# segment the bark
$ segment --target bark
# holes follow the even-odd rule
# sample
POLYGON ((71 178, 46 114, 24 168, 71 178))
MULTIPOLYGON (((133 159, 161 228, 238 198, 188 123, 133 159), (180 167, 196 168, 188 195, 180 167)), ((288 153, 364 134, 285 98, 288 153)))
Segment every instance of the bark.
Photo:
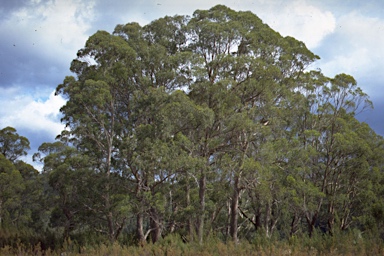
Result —
POLYGON ((266 234, 266 237, 270 237, 271 236, 270 227, 269 222, 270 224, 271 216, 271 206, 270 202, 267 202, 266 205, 266 210, 264 226, 266 234))
POLYGON ((315 225, 317 218, 317 213, 315 213, 311 218, 308 213, 306 216, 307 223, 308 225, 308 229, 309 237, 312 237, 315 226, 315 225))
POLYGON ((238 242, 237 228, 238 226, 238 214, 239 200, 240 192, 238 187, 239 183, 239 178, 240 177, 236 176, 234 182, 233 193, 231 201, 230 216, 230 235, 232 238, 234 242, 238 242))
POLYGON ((290 231, 290 236, 292 236, 296 234, 298 230, 298 228, 300 221, 300 216, 299 218, 297 214, 295 214, 292 219, 290 231))
POLYGON ((143 217, 142 213, 138 213, 136 217, 136 222, 137 238, 139 242, 139 245, 142 246, 145 244, 145 240, 146 240, 144 233, 143 224, 143 217))
POLYGON ((115 232, 115 239, 116 241, 119 236, 121 232, 124 227, 126 222, 126 218, 123 218, 122 223, 118 226, 116 231, 115 232))
MULTIPOLYGON (((189 236, 189 240, 192 241, 193 241, 194 236, 193 223, 192 218, 188 218, 187 223, 188 232, 189 236)), ((186 189, 186 202, 187 208, 189 208, 191 204, 190 193, 190 186, 191 185, 187 184, 186 189)))
MULTIPOLYGON (((237 243, 238 241, 238 219, 239 203, 240 193, 242 189, 240 186, 240 184, 242 173, 242 167, 244 163, 245 158, 248 147, 248 142, 244 142, 244 144, 242 144, 242 152, 243 152, 241 161, 239 164, 239 169, 235 172, 234 179, 233 188, 233 192, 231 204, 230 228, 230 234, 234 242, 237 243)), ((247 137, 245 131, 243 131, 242 137, 245 138, 247 137)))
POLYGON ((333 234, 334 223, 335 219, 334 217, 335 213, 333 203, 332 201, 329 206, 328 212, 329 214, 328 223, 329 233, 332 234, 333 234))
POLYGON ((198 225, 197 230, 198 240, 201 245, 203 242, 204 229, 205 209, 205 204, 206 184, 206 176, 204 172, 205 171, 201 171, 201 176, 199 182, 199 207, 200 207, 198 215, 198 225))
POLYGON ((115 235, 113 221, 113 215, 111 211, 108 211, 107 218, 108 228, 108 232, 109 238, 111 242, 114 242, 115 238, 115 235))
POLYGON ((66 207, 64 207, 63 210, 63 212, 66 218, 66 222, 64 230, 64 237, 67 238, 68 238, 70 233, 74 228, 75 224, 73 220, 73 215, 71 211, 66 207))
POLYGON ((3 202, 0 198, 0 227, 2 227, 2 220, 3 222, 2 217, 2 204, 3 202))
POLYGON ((151 210, 151 217, 150 221, 151 233, 150 231, 152 243, 156 243, 161 237, 161 231, 160 218, 158 213, 156 209, 152 207, 151 210))
POLYGON ((256 212, 255 215, 255 229, 258 230, 261 228, 262 228, 262 222, 261 213, 261 209, 262 208, 258 207, 256 212))
MULTIPOLYGON (((104 198, 105 200, 105 208, 107 209, 106 220, 107 218, 108 231, 108 235, 111 242, 114 242, 116 238, 115 233, 113 219, 113 213, 111 207, 110 195, 111 193, 110 179, 111 173, 112 147, 114 134, 113 131, 109 131, 111 132, 106 132, 107 141, 107 145, 108 149, 106 161, 106 193, 104 198)), ((111 124, 113 128, 114 124, 114 123, 113 114, 111 124)))

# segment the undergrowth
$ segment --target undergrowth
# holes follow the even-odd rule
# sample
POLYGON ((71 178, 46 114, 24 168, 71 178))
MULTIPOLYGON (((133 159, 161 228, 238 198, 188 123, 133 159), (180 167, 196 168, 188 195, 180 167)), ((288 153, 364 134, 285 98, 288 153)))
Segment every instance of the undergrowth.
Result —
POLYGON ((73 255, 96 256, 100 255, 105 256, 114 256, 127 255, 138 256, 165 255, 169 256, 184 255, 208 256, 213 255, 221 256, 228 255, 232 256, 241 255, 256 255, 260 256, 275 255, 344 255, 384 255, 384 246, 383 242, 380 238, 365 236, 358 232, 350 232, 347 234, 334 234, 333 236, 320 234, 315 234, 310 238, 306 236, 298 237, 292 237, 288 240, 280 241, 263 237, 259 237, 253 241, 225 242, 213 237, 206 240, 202 245, 193 242, 185 243, 178 235, 170 235, 164 238, 155 244, 149 243, 142 246, 129 246, 116 242, 112 244, 86 245, 79 245, 75 242, 69 239, 64 242, 60 249, 42 249, 41 244, 27 245, 22 243, 2 246, 0 249, 0 255, 8 256, 13 255, 69 256, 73 255))

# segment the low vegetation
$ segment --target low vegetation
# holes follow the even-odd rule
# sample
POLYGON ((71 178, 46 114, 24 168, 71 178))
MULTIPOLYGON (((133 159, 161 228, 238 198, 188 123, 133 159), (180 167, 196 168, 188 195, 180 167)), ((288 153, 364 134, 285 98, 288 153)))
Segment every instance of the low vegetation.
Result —
POLYGON ((284 241, 266 238, 260 238, 253 241, 241 241, 237 243, 230 241, 225 242, 215 238, 210 238, 201 245, 197 243, 185 243, 179 236, 168 236, 160 240, 155 244, 150 243, 143 246, 131 245, 125 245, 115 241, 113 244, 84 245, 80 245, 69 239, 56 249, 48 248, 43 249, 40 243, 27 245, 21 244, 8 245, 0 248, 0 254, 5 256, 10 255, 61 255, 71 256, 69 255, 109 256, 130 255, 134 256, 155 255, 176 255, 204 256, 215 255, 219 256, 226 255, 256 255, 260 256, 269 255, 342 255, 346 256, 351 255, 383 255, 384 251, 384 246, 381 239, 374 237, 363 237, 359 234, 351 232, 337 237, 333 237, 316 234, 313 238, 303 237, 293 237, 284 241))

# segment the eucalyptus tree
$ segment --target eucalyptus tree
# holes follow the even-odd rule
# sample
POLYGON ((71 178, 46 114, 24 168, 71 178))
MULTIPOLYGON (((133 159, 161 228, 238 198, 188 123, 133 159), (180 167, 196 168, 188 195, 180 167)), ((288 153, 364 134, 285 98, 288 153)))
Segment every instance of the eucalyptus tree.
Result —
POLYGON ((21 230, 25 229, 30 230, 37 232, 46 231, 49 216, 48 212, 49 200, 47 200, 45 190, 44 192, 45 179, 43 175, 31 165, 26 163, 23 161, 18 161, 14 164, 15 167, 20 173, 23 179, 22 183, 25 188, 20 195, 21 201, 21 205, 17 212, 18 216, 15 216, 16 224, 17 228, 21 230))
POLYGON ((367 136, 368 131, 366 125, 360 123, 353 117, 359 112, 372 105, 367 96, 358 86, 353 77, 344 74, 340 74, 331 79, 329 87, 325 87, 325 96, 327 103, 322 105, 324 116, 327 120, 327 125, 323 142, 324 146, 324 153, 323 157, 325 165, 322 175, 323 177, 321 188, 327 197, 328 219, 328 226, 331 232, 337 215, 340 219, 340 228, 345 229, 349 226, 351 219, 350 212, 351 204, 356 196, 363 188, 361 181, 363 181, 369 168, 368 159, 370 158, 371 150, 367 136), (341 209, 337 209, 336 204, 342 204, 341 209))
POLYGON ((139 240, 143 242, 150 233, 153 242, 157 241, 165 228, 164 217, 164 201, 160 204, 159 196, 166 193, 164 189, 174 182, 177 174, 180 170, 180 162, 183 162, 183 152, 180 151, 176 140, 186 124, 180 119, 185 115, 194 117, 194 113, 188 114, 194 108, 188 104, 188 98, 180 89, 186 88, 190 80, 189 75, 188 52, 184 52, 185 42, 183 31, 185 24, 185 18, 180 16, 162 18, 142 27, 135 23, 117 26, 114 33, 125 40, 137 52, 135 71, 132 83, 135 87, 134 95, 129 99, 132 112, 130 118, 131 129, 124 137, 121 152, 124 156, 120 163, 124 169, 124 174, 133 185, 133 193, 136 197, 137 231, 139 240), (149 216, 150 229, 146 233, 143 229, 144 215, 149 216), (181 108, 173 108, 175 104, 181 108), (186 105, 185 109, 181 104, 186 105))
POLYGON ((0 213, 1 225, 22 230, 33 228, 41 227, 43 221, 38 217, 43 215, 41 212, 41 206, 37 203, 40 198, 41 200, 42 186, 41 180, 39 176, 39 172, 30 165, 18 159, 26 155, 30 144, 27 138, 18 134, 15 128, 11 127, 6 127, 0 131, 0 145, 1 167, 0 176, 1 174, 1 186, 0 213))
POLYGON ((6 158, 12 162, 15 162, 19 157, 27 155, 27 152, 30 148, 30 144, 29 140, 25 137, 18 134, 16 129, 12 127, 6 127, 1 130, 0 131, 0 153, 2 153, 6 158))
POLYGON ((129 91, 124 82, 126 78, 131 76, 131 59, 136 57, 134 50, 127 45, 123 39, 103 31, 99 31, 89 38, 84 48, 79 50, 77 59, 72 62, 71 71, 75 73, 77 77, 67 77, 62 84, 57 87, 56 94, 62 94, 68 101, 61 111, 64 115, 62 119, 70 131, 62 133, 62 139, 69 141, 91 159, 90 163, 98 180, 99 186, 98 190, 94 191, 104 203, 95 204, 96 210, 89 206, 94 212, 101 213, 100 218, 106 221, 101 231, 107 233, 110 240, 114 241, 117 237, 126 220, 124 216, 120 218, 116 205, 114 192, 118 186, 114 183, 116 174, 113 164, 113 160, 118 151, 117 144, 124 128, 127 113, 122 109, 126 107, 119 97, 129 97, 129 91))
POLYGON ((384 203, 382 199, 384 195, 384 177, 383 166, 384 141, 382 136, 376 134, 373 130, 368 127, 365 128, 368 130, 364 138, 369 141, 370 147, 372 153, 370 158, 368 159, 369 167, 368 172, 364 173, 367 175, 364 180, 359 181, 365 183, 365 188, 359 191, 357 198, 358 206, 353 205, 354 214, 353 219, 354 223, 353 227, 357 227, 363 230, 371 233, 375 237, 383 235, 384 219, 384 203))
MULTIPOLYGON (((293 149, 296 153, 289 161, 292 169, 287 177, 287 186, 292 189, 292 207, 295 211, 292 222, 291 233, 295 231, 300 218, 300 212, 302 212, 307 223, 309 235, 311 236, 317 223, 326 229, 324 222, 328 222, 328 229, 332 230, 334 219, 336 215, 334 203, 348 193, 348 199, 352 192, 341 193, 340 187, 346 188, 351 180, 347 177, 353 172, 364 173, 367 167, 365 158, 369 156, 369 147, 362 132, 364 131, 364 125, 359 123, 355 118, 355 114, 371 105, 367 95, 358 88, 354 79, 350 76, 343 74, 337 75, 333 79, 326 77, 318 71, 311 71, 301 78, 297 93, 298 99, 303 103, 298 105, 293 125, 290 130, 290 134, 295 142, 293 149), (345 170, 348 162, 357 164, 345 170), (363 154, 355 154, 358 152, 366 152, 363 154), (353 145, 348 143, 354 141, 353 145)), ((349 199, 344 201, 345 207, 349 199)))
POLYGON ((367 124, 362 124, 352 117, 346 117, 342 120, 339 120, 338 124, 342 131, 335 134, 334 138, 335 150, 332 155, 335 163, 333 169, 329 173, 328 184, 325 191, 327 198, 326 207, 327 205, 327 219, 329 231, 332 232, 336 229, 345 230, 349 228, 356 220, 360 215, 359 210, 362 206, 361 202, 372 186, 370 182, 371 169, 376 166, 370 166, 370 161, 373 156, 374 146, 371 135, 373 135, 367 124))
MULTIPOLYGON (((292 220, 291 233, 295 232, 301 219, 306 219, 310 235, 320 216, 328 219, 331 227, 334 216, 343 213, 346 224, 351 219, 346 206, 335 199, 340 195, 349 194, 344 202, 357 203, 356 190, 348 190, 335 184, 351 182, 351 170, 359 172, 358 179, 363 178, 372 156, 368 148, 372 147, 370 132, 353 118, 360 105, 370 105, 366 95, 358 88, 352 77, 342 74, 332 79, 326 77, 318 71, 307 71, 309 65, 320 57, 309 51, 303 43, 291 37, 283 37, 265 24, 252 12, 237 12, 222 5, 218 5, 208 10, 196 10, 191 17, 185 16, 164 17, 144 26, 134 23, 117 25, 113 33, 99 31, 91 36, 70 67, 77 77, 67 77, 56 91, 68 99, 62 110, 67 128, 61 135, 62 142, 72 145, 87 161, 86 167, 70 167, 87 171, 88 182, 94 181, 93 202, 85 203, 103 223, 98 226, 114 242, 128 219, 135 219, 137 238, 142 244, 150 236, 154 243, 163 235, 176 230, 188 233, 192 239, 195 231, 200 244, 209 232, 222 232, 237 242, 240 230, 249 224, 243 235, 252 228, 263 229, 268 237, 288 219, 292 220), (350 145, 349 140, 361 141, 358 145, 350 145), (246 221, 239 223, 239 210, 246 221)), ((363 183, 355 188, 361 191, 363 183)))
POLYGON ((2 154, 0 154, 0 227, 4 229, 8 228, 17 227, 16 223, 18 218, 18 212, 22 206, 21 203, 21 195, 25 188, 22 177, 20 173, 9 159, 8 159, 2 154))
POLYGON ((92 197, 90 191, 82 191, 81 187, 89 189, 92 183, 84 182, 89 176, 85 170, 89 165, 89 160, 86 156, 82 156, 74 147, 69 146, 64 143, 58 141, 53 143, 44 143, 38 148, 39 152, 34 154, 34 161, 39 161, 44 163, 43 174, 47 177, 47 181, 51 188, 49 195, 50 205, 52 209, 50 219, 50 226, 59 230, 63 227, 63 235, 65 239, 69 238, 73 231, 84 230, 85 222, 91 226, 96 226, 90 219, 92 218, 88 212, 86 212, 87 199, 92 197), (88 214, 87 218, 81 218, 88 214))
POLYGON ((260 144, 258 133, 262 133, 263 124, 268 124, 267 120, 277 115, 278 109, 283 107, 281 103, 295 88, 294 80, 302 73, 306 67, 318 57, 309 51, 304 44, 290 37, 284 38, 264 24, 258 17, 250 12, 236 12, 224 6, 219 5, 207 10, 197 10, 188 24, 191 41, 189 47, 194 55, 194 66, 193 71, 194 81, 191 85, 189 95, 198 104, 208 106, 215 114, 215 118, 210 128, 200 132, 200 141, 196 141, 200 146, 199 157, 206 158, 206 168, 201 169, 199 180, 200 214, 198 220, 198 238, 202 242, 205 207, 206 184, 210 166, 224 154, 231 158, 234 163, 229 169, 232 186, 230 224, 230 234, 235 241, 237 240, 239 199, 241 192, 245 187, 243 179, 245 161, 251 162, 255 157, 255 146, 260 144))

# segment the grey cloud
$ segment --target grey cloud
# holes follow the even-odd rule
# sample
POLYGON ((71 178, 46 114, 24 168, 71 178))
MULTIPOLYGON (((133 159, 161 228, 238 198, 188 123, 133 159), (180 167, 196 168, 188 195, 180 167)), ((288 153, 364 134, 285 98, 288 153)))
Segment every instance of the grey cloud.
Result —
POLYGON ((383 120, 384 102, 381 100, 374 101, 374 109, 368 110, 365 111, 358 115, 357 118, 359 121, 367 123, 376 133, 382 136, 384 136, 384 125, 383 120))
POLYGON ((2 1, 0 5, 0 21, 9 17, 14 11, 19 9, 28 4, 29 0, 4 0, 6 1, 2 1))
POLYGON ((3 0, 0 6, 0 9, 9 10, 15 9, 20 7, 21 6, 22 6, 29 2, 29 0, 5 0, 4 2, 3 0))
MULTIPOLYGON (((37 4, 30 0, 2 0, 0 4, 0 22, 4 20, 6 20, 10 17, 11 17, 14 12, 19 10, 25 7, 29 7, 37 4)), ((43 4, 49 1, 50 0, 43 0, 38 3, 39 4, 43 4)))
POLYGON ((23 136, 27 138, 30 142, 30 149, 28 153, 28 155, 25 161, 33 165, 32 160, 32 156, 33 154, 38 152, 38 149, 40 145, 44 142, 46 142, 50 143, 55 141, 55 137, 52 136, 43 131, 35 130, 31 130, 23 128, 18 129, 16 128, 18 134, 23 136))
POLYGON ((92 25, 92 28, 90 32, 94 33, 98 30, 105 30, 109 32, 113 31, 116 25, 121 24, 125 24, 131 22, 139 22, 139 20, 146 20, 149 22, 161 16, 157 16, 161 14, 159 14, 156 9, 159 9, 157 3, 162 0, 157 1, 153 0, 134 1, 118 0, 113 2, 113 6, 110 2, 101 0, 97 0, 94 9, 96 13, 95 20, 92 25), (108 20, 108 22, 104 21, 108 20))
POLYGON ((383 102, 384 94, 384 90, 380 90, 384 85, 382 84, 382 80, 378 80, 373 77, 371 78, 366 78, 357 80, 358 86, 362 88, 364 92, 368 94, 369 97, 373 104, 373 109, 369 109, 357 115, 357 119, 362 122, 366 122, 377 134, 384 136, 384 100, 383 102))
MULTIPOLYGON (((58 51, 57 59, 47 55, 47 47, 37 33, 43 33, 43 31, 39 32, 35 31, 34 25, 19 31, 15 28, 17 32, 4 26, 0 26, 0 32, 2 35, 2 40, 0 40, 0 87, 8 87, 18 85, 24 85, 30 87, 56 87, 58 82, 63 79, 65 75, 69 73, 69 68, 71 57, 69 56, 64 60, 58 51)), ((72 54, 75 58, 76 51, 72 54)))
POLYGON ((45 49, 31 46, 24 46, 16 44, 9 46, 10 42, 6 42, 8 46, 3 43, 0 43, 0 48, 6 49, 7 53, 1 53, 0 58, 1 58, 0 67, 0 87, 6 87, 24 84, 30 86, 56 86, 58 81, 58 77, 64 78, 64 75, 69 72, 68 68, 70 63, 65 64, 65 63, 59 60, 54 61, 44 56, 41 52, 45 49))

